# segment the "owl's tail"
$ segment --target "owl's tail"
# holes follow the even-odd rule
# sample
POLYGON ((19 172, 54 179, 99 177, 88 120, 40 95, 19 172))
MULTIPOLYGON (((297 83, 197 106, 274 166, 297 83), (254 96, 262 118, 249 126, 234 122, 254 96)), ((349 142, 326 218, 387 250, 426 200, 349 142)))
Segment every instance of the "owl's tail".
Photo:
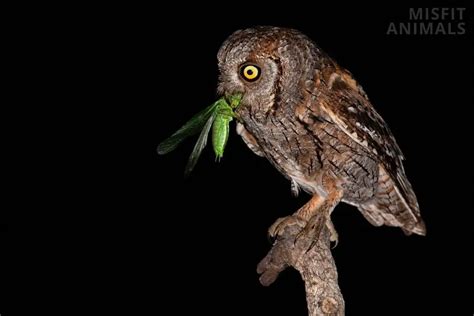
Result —
POLYGON ((400 227, 407 235, 414 233, 420 235, 426 235, 426 227, 421 217, 416 197, 411 186, 403 172, 403 171, 396 175, 396 179, 393 179, 385 170, 383 166, 380 166, 379 173, 379 180, 377 190, 374 198, 367 202, 359 206, 359 209, 366 219, 375 226, 380 226, 384 224, 390 226, 400 227))

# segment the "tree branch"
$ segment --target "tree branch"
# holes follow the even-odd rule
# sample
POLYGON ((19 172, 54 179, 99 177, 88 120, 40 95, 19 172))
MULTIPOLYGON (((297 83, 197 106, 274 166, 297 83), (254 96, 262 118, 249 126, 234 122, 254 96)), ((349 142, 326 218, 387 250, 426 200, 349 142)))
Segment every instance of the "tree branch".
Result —
POLYGON ((314 241, 309 240, 304 236, 298 238, 295 244, 295 238, 301 230, 296 225, 286 227, 282 235, 278 236, 272 248, 264 259, 258 264, 257 271, 260 275, 260 281, 262 285, 268 286, 276 280, 280 272, 290 266, 298 270, 305 283, 306 297, 309 316, 324 315, 344 315, 344 301, 337 282, 338 279, 336 266, 330 248, 330 234, 328 228, 323 223, 318 239, 313 246, 314 241))

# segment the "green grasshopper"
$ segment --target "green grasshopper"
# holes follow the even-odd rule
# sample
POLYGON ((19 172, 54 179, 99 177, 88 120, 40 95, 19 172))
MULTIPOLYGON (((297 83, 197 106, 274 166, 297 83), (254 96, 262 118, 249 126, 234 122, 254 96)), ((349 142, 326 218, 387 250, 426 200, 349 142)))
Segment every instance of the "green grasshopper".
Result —
POLYGON ((238 106, 242 98, 241 93, 228 97, 228 101, 223 97, 194 116, 176 132, 158 145, 157 152, 161 155, 166 154, 172 151, 184 140, 188 137, 198 133, 201 130, 199 137, 190 156, 187 164, 185 168, 185 176, 189 175, 195 166, 203 150, 207 143, 208 135, 212 126, 212 142, 214 151, 216 156, 216 160, 220 160, 223 156, 224 151, 229 135, 229 124, 235 116, 234 111, 238 106))

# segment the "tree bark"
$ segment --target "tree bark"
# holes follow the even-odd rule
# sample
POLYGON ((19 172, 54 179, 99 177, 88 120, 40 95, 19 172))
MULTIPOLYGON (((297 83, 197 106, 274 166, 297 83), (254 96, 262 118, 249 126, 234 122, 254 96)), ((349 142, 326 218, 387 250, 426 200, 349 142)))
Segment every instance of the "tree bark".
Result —
POLYGON ((257 271, 260 275, 260 281, 262 285, 267 286, 273 283, 281 272, 289 266, 294 267, 301 275, 305 283, 306 297, 309 316, 324 315, 344 315, 344 301, 338 285, 338 278, 336 266, 330 248, 330 234, 328 228, 323 223, 319 236, 316 241, 309 240, 304 235, 300 238, 295 238, 301 230, 299 227, 295 226, 286 227, 282 235, 278 236, 272 248, 264 259, 258 264, 257 271))

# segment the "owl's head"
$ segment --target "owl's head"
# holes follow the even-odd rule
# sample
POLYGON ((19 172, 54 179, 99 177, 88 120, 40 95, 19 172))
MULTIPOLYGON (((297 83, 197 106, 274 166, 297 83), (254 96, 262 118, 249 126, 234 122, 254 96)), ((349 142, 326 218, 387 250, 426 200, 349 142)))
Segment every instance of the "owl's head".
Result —
POLYGON ((320 51, 309 38, 296 30, 276 27, 259 27, 235 31, 222 45, 218 53, 218 60, 220 73, 218 91, 222 95, 229 95, 242 92, 243 98, 240 106, 249 109, 257 118, 265 116, 272 108, 287 107, 297 102, 302 95, 302 89, 306 81, 312 78, 320 51))

